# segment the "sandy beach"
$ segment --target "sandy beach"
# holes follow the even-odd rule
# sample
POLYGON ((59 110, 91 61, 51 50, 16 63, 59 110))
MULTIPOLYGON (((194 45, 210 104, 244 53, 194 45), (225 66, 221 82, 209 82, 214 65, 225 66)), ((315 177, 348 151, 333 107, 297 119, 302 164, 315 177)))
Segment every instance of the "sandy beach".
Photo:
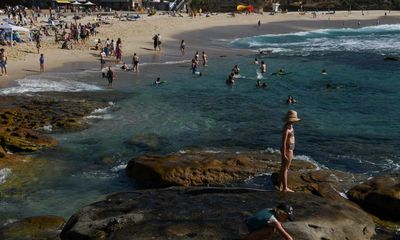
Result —
MULTIPOLYGON (((167 15, 143 16, 137 21, 120 21, 114 18, 109 25, 102 25, 99 29, 100 34, 91 38, 89 43, 76 49, 70 50, 62 50, 59 45, 48 44, 43 50, 46 60, 46 72, 62 66, 63 70, 73 71, 82 70, 82 62, 98 62, 98 52, 90 50, 90 45, 94 46, 94 39, 98 38, 104 41, 108 38, 113 39, 122 38, 124 59, 129 63, 134 52, 138 53, 143 63, 143 57, 147 55, 149 61, 159 61, 169 55, 173 55, 179 51, 180 40, 185 39, 188 53, 201 49, 207 51, 209 55, 218 54, 215 50, 221 51, 221 41, 240 37, 267 34, 277 34, 328 28, 340 28, 344 27, 353 28, 358 27, 357 23, 360 21, 361 27, 379 24, 394 24, 400 22, 400 11, 392 11, 385 17, 385 11, 366 11, 363 16, 361 11, 354 11, 350 14, 346 11, 338 11, 333 15, 320 12, 315 20, 310 13, 303 15, 293 12, 283 14, 269 15, 268 13, 247 15, 238 13, 235 17, 222 13, 208 17, 204 15, 193 18, 187 16, 181 17, 172 17, 167 15), (164 42, 163 46, 164 50, 160 53, 155 53, 152 48, 152 38, 156 33, 160 33, 164 42), (257 28, 257 22, 261 20, 261 27, 257 28)), ((28 43, 21 47, 10 50, 8 64, 9 72, 8 77, 0 77, 0 87, 6 87, 13 84, 13 80, 22 78, 28 75, 38 74, 39 66, 38 62, 39 56, 36 52, 34 43, 28 43)), ((93 17, 85 17, 82 22, 93 22, 93 17)), ((225 48, 224 51, 240 51, 225 48)))

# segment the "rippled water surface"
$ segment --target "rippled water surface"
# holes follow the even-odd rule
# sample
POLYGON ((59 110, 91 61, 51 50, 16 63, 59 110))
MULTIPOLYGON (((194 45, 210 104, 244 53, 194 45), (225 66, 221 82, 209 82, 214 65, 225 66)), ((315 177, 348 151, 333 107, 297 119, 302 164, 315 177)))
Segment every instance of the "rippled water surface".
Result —
MULTIPOLYGON (((400 100, 400 62, 384 61, 385 55, 400 55, 400 25, 386 25, 359 29, 323 30, 290 34, 256 36, 232 41, 232 47, 249 49, 249 56, 233 56, 211 59, 208 67, 199 69, 204 73, 202 77, 193 76, 189 70, 190 64, 186 61, 167 64, 149 64, 142 66, 140 75, 120 71, 113 90, 107 88, 98 71, 88 71, 71 74, 51 74, 19 80, 19 87, 1 90, 1 94, 38 92, 43 91, 118 91, 126 93, 128 97, 121 102, 111 102, 109 108, 96 110, 89 118, 93 126, 83 132, 54 135, 60 142, 60 148, 36 154, 47 161, 47 173, 36 182, 26 186, 25 194, 12 197, 1 203, 1 219, 6 219, 32 215, 49 214, 68 216, 78 208, 114 191, 123 191, 135 188, 135 184, 125 176, 123 168, 132 157, 149 152, 167 153, 190 149, 229 149, 237 151, 275 149, 279 148, 282 123, 281 119, 289 108, 297 110, 302 121, 296 125, 296 158, 310 159, 325 167, 372 175, 384 171, 399 171, 400 157, 397 149, 400 144, 400 112, 397 107, 400 100), (235 63, 241 68, 241 76, 233 87, 226 86, 225 81, 235 63), (253 61, 255 57, 267 63, 269 73, 261 75, 253 61), (268 89, 257 89, 254 84, 259 77, 268 84, 268 89), (291 106, 286 105, 285 101, 288 95, 293 95, 299 103, 291 106), (260 56, 256 53, 260 48, 274 51, 270 56, 260 56), (159 75, 165 83, 157 87, 152 84, 159 75), (270 74, 282 69, 289 74, 282 76, 270 74), (320 75, 321 69, 326 69, 327 75, 320 75)), ((248 182, 252 186, 268 188, 267 175, 248 182)))

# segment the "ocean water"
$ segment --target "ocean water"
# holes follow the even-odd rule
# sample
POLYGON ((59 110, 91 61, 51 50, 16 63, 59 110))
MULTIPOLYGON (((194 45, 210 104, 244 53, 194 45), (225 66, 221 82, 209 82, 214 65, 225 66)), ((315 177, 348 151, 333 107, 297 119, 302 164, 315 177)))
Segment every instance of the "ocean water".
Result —
MULTIPOLYGON (((235 151, 258 150, 276 151, 280 146, 283 123, 281 119, 288 109, 297 110, 302 121, 295 125, 296 135, 296 159, 303 159, 315 162, 321 167, 371 175, 400 170, 400 155, 397 150, 400 145, 400 112, 398 108, 400 100, 400 62, 384 61, 385 55, 400 55, 400 25, 384 25, 357 29, 330 29, 290 34, 257 36, 231 40, 230 47, 248 50, 248 55, 211 58, 208 67, 200 67, 203 77, 193 76, 189 70, 191 53, 177 61, 169 61, 164 64, 147 63, 142 65, 140 74, 119 71, 113 89, 108 89, 98 70, 94 69, 74 74, 51 73, 43 76, 20 80, 17 87, 0 90, 0 94, 27 94, 31 92, 50 91, 119 91, 127 94, 127 99, 110 103, 108 108, 95 110, 88 118, 92 127, 80 132, 53 135, 61 142, 57 149, 43 151, 34 155, 48 160, 48 171, 54 174, 44 174, 38 181, 26 184, 23 195, 12 196, 1 202, 0 222, 33 215, 53 214, 68 217, 81 207, 115 191, 124 191, 137 188, 135 182, 125 176, 124 168, 129 160, 138 155, 153 152, 164 154, 192 149, 199 149, 211 151, 231 150, 235 151), (240 66, 241 76, 233 87, 227 86, 225 81, 235 63, 240 66), (258 66, 253 64, 255 56, 268 64, 268 74, 261 74, 258 66), (269 88, 257 89, 254 84, 258 78, 267 83, 269 88), (288 106, 285 99, 291 94, 298 100, 297 104, 288 106), (273 50, 273 54, 261 56, 257 54, 259 49, 273 50), (282 76, 271 74, 283 68, 289 74, 282 76), (166 82, 158 86, 152 84, 157 77, 166 82), (327 75, 320 75, 322 69, 327 71, 327 75)), ((270 188, 267 174, 245 181, 245 186, 270 188)), ((7 181, 8 172, 0 177, 2 182, 7 181)))

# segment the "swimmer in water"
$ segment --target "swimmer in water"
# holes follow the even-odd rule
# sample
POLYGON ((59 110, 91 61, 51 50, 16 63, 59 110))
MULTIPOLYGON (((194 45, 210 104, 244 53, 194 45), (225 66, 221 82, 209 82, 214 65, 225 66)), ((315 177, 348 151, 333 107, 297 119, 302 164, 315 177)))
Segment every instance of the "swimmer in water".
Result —
POLYGON ((289 95, 287 100, 287 104, 293 104, 297 102, 291 95, 289 95))
POLYGON ((278 69, 280 70, 276 73, 279 75, 284 75, 285 73, 283 69, 278 69))
POLYGON ((159 76, 154 83, 154 85, 158 86, 163 83, 161 81, 159 76))
POLYGON ((266 83, 262 83, 261 80, 257 80, 256 85, 257 88, 266 88, 267 86, 267 84, 266 83))
POLYGON ((229 76, 227 80, 226 79, 226 84, 231 85, 233 85, 235 82, 234 75, 233 71, 229 76))
POLYGON ((327 75, 327 73, 325 69, 322 69, 321 74, 323 75, 327 75))
POLYGON ((260 64, 259 63, 258 59, 256 58, 255 57, 254 64, 256 65, 260 64))
POLYGON ((267 71, 267 65, 263 62, 265 61, 261 61, 261 66, 260 67, 261 73, 266 73, 267 71))
POLYGON ((232 72, 236 75, 240 74, 240 67, 239 69, 238 65, 235 65, 233 69, 232 68, 232 72))
POLYGON ((128 71, 129 69, 128 65, 124 62, 122 66, 121 67, 122 70, 128 71))

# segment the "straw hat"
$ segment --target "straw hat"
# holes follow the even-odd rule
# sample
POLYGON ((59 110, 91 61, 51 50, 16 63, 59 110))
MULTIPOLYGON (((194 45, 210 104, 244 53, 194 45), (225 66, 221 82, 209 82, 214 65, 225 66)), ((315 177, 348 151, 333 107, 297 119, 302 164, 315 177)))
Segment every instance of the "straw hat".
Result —
POLYGON ((283 119, 283 121, 288 122, 296 122, 302 120, 297 117, 297 112, 293 110, 289 110, 286 115, 283 119))

